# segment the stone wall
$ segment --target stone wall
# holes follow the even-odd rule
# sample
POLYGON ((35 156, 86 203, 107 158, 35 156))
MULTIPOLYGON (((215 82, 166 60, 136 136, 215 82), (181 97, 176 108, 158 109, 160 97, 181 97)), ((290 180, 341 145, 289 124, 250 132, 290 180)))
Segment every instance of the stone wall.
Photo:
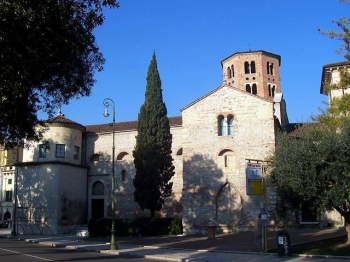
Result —
POLYGON ((225 231, 240 229, 249 229, 253 224, 260 211, 260 207, 263 201, 262 196, 246 196, 246 183, 245 166, 248 159, 256 159, 263 160, 267 158, 274 148, 275 136, 275 130, 273 112, 273 103, 229 86, 222 86, 213 93, 197 101, 182 111, 183 119, 183 176, 184 180, 182 201, 183 207, 183 223, 186 234, 197 233, 203 230, 208 223, 215 222, 225 231), (234 135, 218 136, 218 119, 219 115, 227 116, 234 115, 234 135))
MULTIPOLYGON (((116 215, 119 217, 150 216, 149 210, 142 211, 137 203, 134 202, 133 193, 134 193, 133 180, 136 172, 134 166, 132 152, 135 146, 137 131, 118 132, 115 135, 115 173, 116 189, 115 193, 116 197, 116 215)), ((91 168, 89 172, 89 180, 88 184, 89 196, 89 210, 91 211, 91 189, 94 182, 101 181, 105 186, 105 195, 99 197, 105 199, 107 206, 105 213, 107 217, 111 215, 111 205, 110 196, 112 167, 112 133, 100 133, 87 136, 87 162, 91 168), (93 161, 92 155, 100 155, 99 161, 93 161)), ((171 181, 173 182, 173 192, 172 197, 166 200, 164 208, 156 215, 161 216, 180 216, 181 211, 182 175, 182 147, 181 143, 182 131, 182 127, 172 127, 171 130, 173 137, 172 149, 173 163, 175 167, 175 174, 171 181)), ((89 219, 92 217, 90 211, 89 219)))

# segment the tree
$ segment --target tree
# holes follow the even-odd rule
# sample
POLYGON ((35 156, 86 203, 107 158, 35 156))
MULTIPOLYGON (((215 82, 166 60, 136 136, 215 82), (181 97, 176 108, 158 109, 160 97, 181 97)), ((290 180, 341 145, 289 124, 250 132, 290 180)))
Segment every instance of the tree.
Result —
POLYGON ((172 163, 173 160, 171 154, 172 136, 170 132, 169 120, 167 116, 167 109, 162 97, 161 81, 157 67, 156 56, 154 52, 148 69, 145 101, 141 107, 138 117, 137 129, 138 133, 136 137, 136 145, 133 152, 136 175, 133 182, 135 188, 134 199, 142 209, 150 209, 151 218, 155 216, 155 211, 160 211, 166 198, 170 196, 172 192, 172 187, 173 183, 168 181, 174 176, 174 167, 172 163))
MULTIPOLYGON (((348 117, 350 113, 350 94, 346 94, 342 96, 334 99, 328 104, 327 110, 321 110, 321 114, 315 118, 317 120, 322 123, 326 123, 329 127, 336 128, 341 123, 343 117, 348 117)), ((340 48, 336 52, 340 54, 343 54, 346 59, 350 63, 350 18, 349 17, 345 18, 340 18, 332 21, 342 30, 340 31, 329 30, 325 31, 319 30, 322 34, 327 36, 333 39, 339 40, 343 42, 340 48)), ((350 72, 347 68, 340 70, 340 81, 337 83, 324 83, 325 89, 328 91, 339 89, 343 89, 344 90, 350 88, 350 72)), ((350 0, 340 0, 338 1, 346 4, 350 4, 350 0)))
POLYGON ((277 139, 275 151, 273 157, 271 177, 273 183, 277 188, 279 212, 283 215, 286 207, 290 207, 293 211, 298 211, 304 203, 322 212, 336 210, 344 217, 348 236, 348 242, 350 245, 350 145, 350 119, 343 119, 344 123, 336 130, 330 129, 323 124, 306 124, 295 131, 294 136, 289 135, 285 133, 279 135, 277 139))
POLYGON ((326 124, 329 128, 336 129, 343 123, 344 123, 344 117, 345 119, 350 117, 350 94, 344 94, 343 96, 336 98, 335 98, 328 104, 328 108, 325 111, 321 110, 321 114, 317 116, 317 120, 321 123, 322 123, 326 124))
POLYGON ((0 0, 0 121, 0 141, 17 141, 24 138, 31 139, 39 139, 33 127, 40 122, 37 116, 39 110, 46 112, 51 116, 54 109, 63 104, 68 104, 70 99, 90 95, 92 86, 95 82, 94 73, 103 69, 104 59, 97 46, 93 32, 96 27, 102 25, 105 18, 102 12, 102 7, 119 8, 119 3, 114 0, 55 0, 41 1, 23 0, 19 1, 5 0, 0 0))

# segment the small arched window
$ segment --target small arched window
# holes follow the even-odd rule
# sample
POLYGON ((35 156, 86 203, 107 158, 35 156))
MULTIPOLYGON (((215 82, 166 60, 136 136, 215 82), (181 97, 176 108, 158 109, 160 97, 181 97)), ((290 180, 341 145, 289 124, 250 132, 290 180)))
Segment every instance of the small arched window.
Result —
POLYGON ((231 71, 230 67, 227 67, 226 76, 227 74, 228 79, 232 78, 231 77, 231 71))
POLYGON ((233 135, 234 131, 234 118, 233 116, 229 116, 228 119, 228 135, 233 135))
POLYGON ((250 84, 246 84, 246 92, 247 92, 251 93, 251 89, 250 84))
POLYGON ((235 66, 231 65, 231 77, 234 77, 234 67, 235 66))
POLYGON ((273 63, 267 62, 267 74, 272 75, 273 75, 273 63))
POLYGON ((219 116, 218 121, 218 125, 219 129, 218 132, 219 136, 223 136, 227 134, 226 129, 226 125, 225 120, 223 116, 219 116))
POLYGON ((102 182, 99 181, 95 182, 92 186, 92 195, 104 195, 104 184, 102 182))
POLYGON ((90 157, 90 161, 93 162, 98 162, 102 160, 102 156, 99 154, 94 154, 90 157))
POLYGON ((176 155, 177 155, 179 156, 183 154, 183 149, 181 148, 177 151, 176 155))
POLYGON ((118 154, 116 159, 119 160, 123 160, 126 156, 130 155, 126 152, 122 152, 118 154))
POLYGON ((251 61, 251 66, 250 64, 251 69, 251 73, 256 73, 255 62, 256 61, 251 61))
POLYGON ((252 86, 252 94, 257 95, 257 85, 255 82, 252 86))
POLYGON ((267 74, 270 74, 270 65, 268 61, 267 63, 267 68, 266 66, 267 70, 267 74))
POLYGON ((250 74, 250 66, 248 62, 246 61, 244 64, 244 68, 245 74, 250 74))

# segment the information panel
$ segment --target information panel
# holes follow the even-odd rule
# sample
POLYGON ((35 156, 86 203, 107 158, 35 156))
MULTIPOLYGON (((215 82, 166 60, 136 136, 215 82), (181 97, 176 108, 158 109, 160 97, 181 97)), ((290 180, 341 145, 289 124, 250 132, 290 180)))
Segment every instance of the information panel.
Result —
POLYGON ((248 162, 246 165, 246 191, 247 195, 261 195, 263 194, 262 183, 262 163, 252 163, 248 162))

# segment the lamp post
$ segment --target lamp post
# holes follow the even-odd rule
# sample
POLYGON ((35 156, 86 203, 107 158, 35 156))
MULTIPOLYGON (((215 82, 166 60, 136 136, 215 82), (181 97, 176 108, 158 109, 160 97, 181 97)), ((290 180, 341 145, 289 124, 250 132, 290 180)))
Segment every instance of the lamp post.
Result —
POLYGON ((15 184, 14 191, 14 198, 15 198, 13 211, 12 228, 11 235, 13 236, 17 236, 17 231, 16 227, 17 219, 16 221, 17 213, 17 197, 18 191, 17 193, 18 187, 17 181, 18 179, 18 171, 19 165, 18 167, 19 159, 19 146, 17 141, 16 159, 16 166, 15 164, 16 169, 14 175, 15 184))
POLYGON ((112 134, 113 138, 112 149, 112 173, 111 184, 112 182, 111 189, 111 196, 112 220, 111 237, 110 250, 116 250, 118 249, 116 241, 115 220, 115 105, 113 100, 109 98, 104 98, 103 103, 105 107, 104 113, 104 117, 108 117, 109 115, 108 110, 109 106, 111 106, 113 110, 113 121, 112 125, 113 129, 112 134))

